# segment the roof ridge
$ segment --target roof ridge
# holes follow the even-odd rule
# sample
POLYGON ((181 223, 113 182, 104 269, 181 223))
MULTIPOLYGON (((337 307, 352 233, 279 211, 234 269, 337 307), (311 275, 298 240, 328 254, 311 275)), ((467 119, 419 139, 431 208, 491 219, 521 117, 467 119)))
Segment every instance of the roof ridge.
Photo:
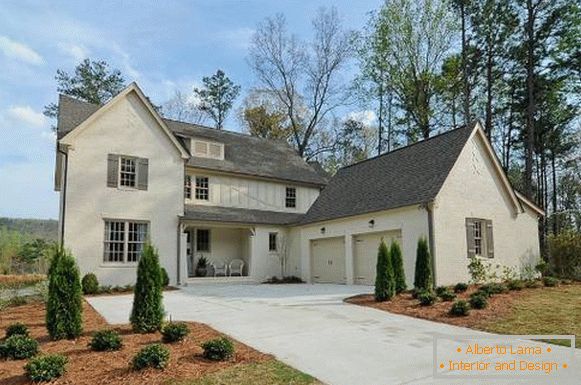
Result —
POLYGON ((402 150, 408 149, 416 145, 428 142, 433 139, 438 138, 451 133, 464 129, 471 127, 471 131, 477 122, 477 120, 473 120, 473 121, 465 125, 446 131, 437 134, 428 138, 414 142, 405 146, 399 147, 391 151, 380 154, 357 162, 343 167, 338 170, 339 171, 370 161, 390 155, 402 150))

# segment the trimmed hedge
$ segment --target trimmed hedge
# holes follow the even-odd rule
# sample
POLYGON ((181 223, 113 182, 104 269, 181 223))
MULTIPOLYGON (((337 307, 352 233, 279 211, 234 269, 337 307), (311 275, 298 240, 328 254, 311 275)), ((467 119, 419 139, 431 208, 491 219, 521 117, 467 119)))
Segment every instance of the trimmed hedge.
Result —
POLYGON ((112 351, 119 350, 123 346, 121 337, 117 331, 111 330, 100 330, 95 333, 89 345, 93 351, 112 351))
POLYGON ((235 349, 233 343, 229 339, 225 337, 220 338, 211 340, 206 342, 202 345, 204 358, 214 361, 223 361, 229 359, 234 355, 235 349))
POLYGON ((393 266, 391 260, 389 251, 383 239, 379 244, 376 268, 375 297, 375 300, 379 302, 391 299, 395 294, 395 284, 393 272, 393 266))
POLYGON ((54 354, 52 355, 46 355, 37 357, 29 361, 24 368, 29 379, 34 382, 50 381, 62 376, 65 372, 68 361, 67 357, 59 354, 54 354))
POLYGON ((91 273, 87 273, 82 279, 82 288, 83 292, 85 295, 96 294, 99 292, 99 283, 97 278, 95 274, 91 273))
POLYGON ((152 344, 147 346, 142 349, 134 356, 132 360, 131 367, 135 370, 140 370, 146 368, 151 368, 162 369, 166 367, 170 357, 170 352, 168 348, 160 344, 152 344))
POLYGON ((145 333, 150 333, 160 330, 163 322, 164 312, 162 301, 162 286, 158 252, 151 244, 147 243, 144 246, 138 266, 137 273, 137 281, 135 286, 133 306, 130 319, 134 332, 145 333))

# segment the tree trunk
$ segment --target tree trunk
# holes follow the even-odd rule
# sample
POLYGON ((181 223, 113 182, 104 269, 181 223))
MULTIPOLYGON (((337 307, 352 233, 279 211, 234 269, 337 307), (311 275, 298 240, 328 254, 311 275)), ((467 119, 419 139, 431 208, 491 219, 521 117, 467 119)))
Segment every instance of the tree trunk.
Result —
POLYGON ((388 125, 387 130, 388 130, 387 137, 388 135, 387 142, 387 152, 390 152, 392 148, 392 134, 393 136, 392 127, 392 114, 393 94, 391 90, 390 89, 388 96, 388 118, 387 116, 388 121, 387 123, 388 125))
POLYGON ((470 108, 470 87, 468 77, 468 69, 467 54, 468 46, 466 36, 466 25, 465 21, 466 17, 464 4, 460 4, 461 22, 462 46, 462 51, 461 55, 462 59, 463 84, 464 88, 464 122, 467 126, 471 119, 470 108))
POLYGON ((383 94, 383 75, 381 75, 380 80, 380 82, 378 92, 379 107, 378 128, 378 142, 377 155, 380 155, 382 152, 382 148, 383 126, 383 105, 384 107, 383 99, 384 95, 383 94))
POLYGON ((551 161, 552 183, 552 217, 553 219, 552 224, 553 230, 553 234, 558 234, 560 229, 559 228, 559 216, 557 213, 557 190, 556 169, 555 154, 551 152, 551 161))
POLYGON ((493 60, 492 43, 488 41, 487 53, 486 74, 486 107, 485 128, 485 132, 488 139, 491 140, 492 132, 492 108, 493 98, 492 94, 493 76, 493 60))
POLYGON ((531 0, 527 0, 527 15, 526 30, 527 42, 526 77, 527 99, 526 124, 525 147, 525 194, 529 199, 532 198, 532 185, 533 161, 535 138, 535 110, 534 79, 535 60, 534 55, 534 32, 535 10, 531 0))

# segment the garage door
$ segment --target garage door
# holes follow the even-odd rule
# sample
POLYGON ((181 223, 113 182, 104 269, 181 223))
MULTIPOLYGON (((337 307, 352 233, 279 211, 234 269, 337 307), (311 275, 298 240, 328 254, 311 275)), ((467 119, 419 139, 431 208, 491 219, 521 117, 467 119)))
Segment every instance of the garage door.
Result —
POLYGON ((401 231, 399 230, 394 231, 366 234, 356 235, 353 240, 354 244, 354 280, 355 284, 370 285, 374 285, 375 283, 377 256, 378 248, 382 238, 389 248, 392 240, 397 240, 401 247, 401 231))
POLYGON ((345 248, 344 237, 338 237, 336 238, 331 238, 311 241, 312 271, 312 281, 316 283, 345 283, 345 248))

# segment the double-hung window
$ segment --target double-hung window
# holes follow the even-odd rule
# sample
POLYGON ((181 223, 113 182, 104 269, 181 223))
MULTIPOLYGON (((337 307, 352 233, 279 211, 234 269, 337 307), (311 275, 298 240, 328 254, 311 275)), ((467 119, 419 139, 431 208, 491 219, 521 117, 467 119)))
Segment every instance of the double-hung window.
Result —
POLYGON ((209 200, 209 178, 207 177, 196 176, 195 179, 195 199, 198 200, 209 200))
POLYGON ((132 187, 132 188, 136 187, 137 174, 136 159, 132 158, 125 157, 121 157, 119 162, 120 166, 119 173, 119 186, 132 187))
POLYGON ((192 183, 191 176, 189 175, 185 175, 184 186, 184 197, 187 199, 191 199, 192 188, 191 183, 192 183))
POLYGON ((296 208, 296 188, 294 187, 286 187, 285 206, 287 208, 296 208))
POLYGON ((270 252, 274 252, 278 251, 278 244, 277 240, 278 236, 278 233, 274 232, 270 232, 272 233, 269 233, 269 250, 270 252))
POLYGON ((493 226, 491 220, 476 218, 466 218, 466 229, 468 253, 468 257, 483 257, 494 258, 493 226))
POLYGON ((196 232, 196 251, 199 252, 210 252, 210 230, 208 229, 197 229, 196 232))
POLYGON ((148 223, 141 221, 105 220, 104 248, 104 263, 133 263, 138 262, 139 258, 148 235, 148 223))

